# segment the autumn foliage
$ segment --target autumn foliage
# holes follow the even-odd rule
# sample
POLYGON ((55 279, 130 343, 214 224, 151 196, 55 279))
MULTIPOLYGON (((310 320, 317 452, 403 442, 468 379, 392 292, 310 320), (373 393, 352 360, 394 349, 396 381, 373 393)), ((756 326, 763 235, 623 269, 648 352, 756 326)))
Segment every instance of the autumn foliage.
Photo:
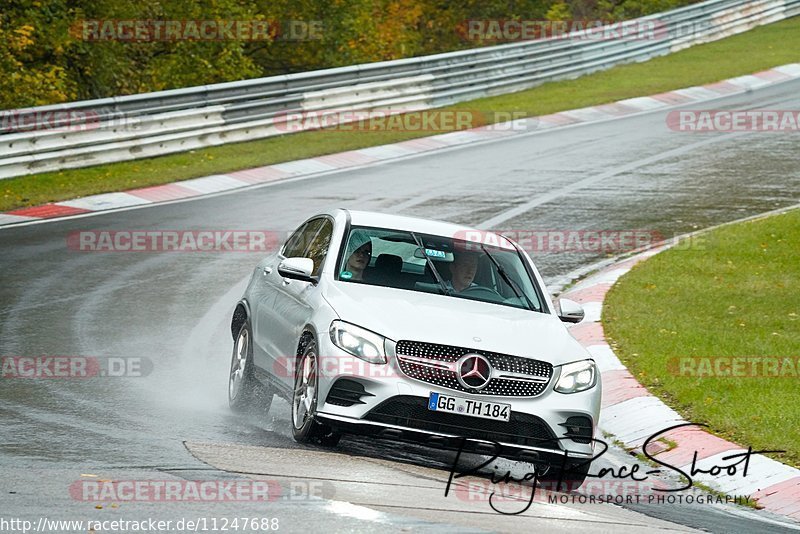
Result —
POLYGON ((216 0, 204 2, 189 0, 4 0, 0 13, 0 110, 169 89, 423 55, 491 44, 465 40, 457 28, 469 19, 622 20, 687 4, 696 0, 465 0, 457 2, 442 0, 216 0), (106 38, 92 39, 85 36, 86 21, 181 21, 185 28, 186 21, 261 21, 275 29, 268 39, 187 39, 135 40, 106 34, 106 38))

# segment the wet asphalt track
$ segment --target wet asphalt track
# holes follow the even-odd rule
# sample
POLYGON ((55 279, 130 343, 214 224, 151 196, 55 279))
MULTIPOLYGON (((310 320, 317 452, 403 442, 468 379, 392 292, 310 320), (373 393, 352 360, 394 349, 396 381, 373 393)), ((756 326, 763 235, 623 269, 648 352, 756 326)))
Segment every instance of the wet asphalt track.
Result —
MULTIPOLYGON (((245 253, 83 253, 67 250, 65 236, 75 230, 289 229, 320 209, 339 206, 435 218, 487 228, 518 230, 648 230, 671 236, 800 202, 800 140, 796 134, 697 134, 672 132, 665 127, 664 111, 424 156, 388 164, 191 201, 0 230, 0 356, 60 355, 145 357, 154 364, 148 377, 0 381, 0 513, 5 517, 80 519, 264 516, 281 518, 281 530, 434 530, 448 524, 475 530, 521 530, 525 528, 588 531, 693 527, 716 532, 787 530, 764 515, 717 507, 641 506, 638 513, 616 507, 542 506, 520 517, 497 516, 484 505, 445 502, 436 468, 446 466, 450 456, 364 440, 344 440, 338 451, 347 456, 326 462, 323 452, 298 447, 290 438, 287 404, 276 400, 267 418, 233 418, 228 411, 225 393, 231 341, 227 328, 230 312, 258 256, 245 253), (284 482, 311 477, 329 481, 321 499, 300 499, 272 504, 221 503, 211 504, 131 503, 115 508, 72 500, 67 487, 86 473, 105 479, 211 479, 240 476, 219 469, 271 475, 284 482), (351 478, 375 468, 373 484, 351 478), (335 502, 367 503, 377 513, 335 502)), ((799 109, 800 83, 795 82, 713 102, 709 109, 799 109)), ((553 287, 564 281, 563 275, 604 258, 602 253, 534 253, 534 260, 553 287)))

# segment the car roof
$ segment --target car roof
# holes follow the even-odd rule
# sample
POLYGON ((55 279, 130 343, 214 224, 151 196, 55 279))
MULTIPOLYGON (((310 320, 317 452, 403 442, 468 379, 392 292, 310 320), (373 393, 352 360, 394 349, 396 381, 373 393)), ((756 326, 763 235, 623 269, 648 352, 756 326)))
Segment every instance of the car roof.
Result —
POLYGON ((482 240, 486 238, 487 234, 491 236, 499 235, 492 232, 447 222, 413 217, 366 211, 354 210, 347 210, 350 215, 352 225, 396 229, 441 236, 454 237, 464 239, 468 236, 467 232, 480 232, 477 239, 482 240))

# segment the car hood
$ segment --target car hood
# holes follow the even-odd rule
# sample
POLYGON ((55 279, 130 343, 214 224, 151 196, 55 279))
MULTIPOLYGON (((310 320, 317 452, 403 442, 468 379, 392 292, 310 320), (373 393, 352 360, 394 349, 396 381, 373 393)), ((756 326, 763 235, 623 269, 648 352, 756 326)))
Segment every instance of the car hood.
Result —
POLYGON ((591 357, 586 351, 569 333, 562 322, 555 315, 538 313, 505 306, 421 292, 344 282, 334 282, 326 287, 323 295, 340 318, 394 340, 411 340, 457 346, 531 358, 557 365, 591 357))

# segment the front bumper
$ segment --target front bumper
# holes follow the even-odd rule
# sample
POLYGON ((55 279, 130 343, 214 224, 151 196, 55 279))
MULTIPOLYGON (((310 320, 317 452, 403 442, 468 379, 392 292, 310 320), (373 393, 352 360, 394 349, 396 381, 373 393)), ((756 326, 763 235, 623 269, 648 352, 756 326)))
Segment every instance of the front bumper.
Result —
POLYGON ((569 437, 565 422, 571 417, 587 417, 591 422, 593 437, 599 415, 601 396, 601 384, 581 393, 563 394, 553 391, 554 376, 543 393, 535 397, 515 397, 473 394, 441 387, 405 376, 391 355, 387 364, 371 364, 352 356, 335 346, 327 335, 319 335, 319 398, 317 414, 321 420, 340 431, 394 440, 419 442, 435 448, 456 449, 508 457, 524 458, 532 461, 568 457, 586 459, 593 455, 594 443, 580 443, 569 437), (395 400, 395 404, 409 403, 426 405, 431 392, 477 400, 510 404, 514 423, 487 423, 485 419, 453 414, 441 414, 443 424, 435 424, 438 412, 421 413, 417 407, 400 417, 376 416, 385 412, 384 408, 395 400), (339 394, 341 381, 332 394, 332 389, 339 379, 346 379, 363 388, 364 395, 353 395, 354 404, 343 403, 339 394), (530 427, 530 439, 521 439, 519 434, 530 427), (504 424, 516 429, 512 436, 502 428, 504 424))

